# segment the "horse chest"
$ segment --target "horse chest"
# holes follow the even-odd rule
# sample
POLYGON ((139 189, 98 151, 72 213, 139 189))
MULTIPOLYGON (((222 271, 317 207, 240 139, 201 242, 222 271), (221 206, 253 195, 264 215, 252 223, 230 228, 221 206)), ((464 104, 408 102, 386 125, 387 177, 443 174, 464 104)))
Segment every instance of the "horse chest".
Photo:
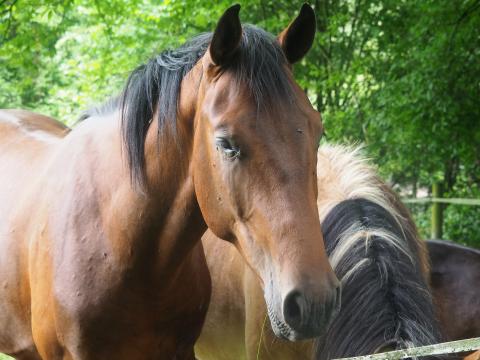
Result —
MULTIPOLYGON (((168 353, 169 349, 190 351, 203 323, 210 296, 210 280, 203 257, 203 251, 197 246, 188 257, 188 261, 183 262, 169 282, 157 269, 154 255, 147 257, 134 251, 117 253, 102 246, 82 246, 78 244, 88 244, 88 240, 79 240, 71 243, 79 246, 64 245, 62 251, 63 256, 52 260, 53 289, 51 302, 57 318, 55 331, 69 349, 82 348, 86 352, 79 358, 90 357, 84 354, 109 354, 104 358, 111 358, 111 353, 119 354, 114 358, 143 358, 144 351, 155 355, 161 348, 161 354, 168 353)), ((96 238, 97 245, 103 243, 96 238)))
MULTIPOLYGON (((156 260, 155 249, 123 249, 117 252, 113 249, 100 245, 75 248, 63 249, 63 256, 54 260, 54 293, 59 303, 74 313, 84 314, 99 309, 105 311, 111 308, 113 312, 117 312, 116 308, 129 309, 130 313, 138 313, 147 312, 149 317, 159 312, 167 312, 178 307, 175 301, 175 296, 169 296, 176 293, 188 296, 190 292, 194 293, 196 289, 183 287, 181 282, 175 283, 171 276, 166 277, 161 267, 160 270, 156 260)), ((177 272, 189 274, 192 279, 198 276, 190 270, 190 265, 186 262, 177 272)))

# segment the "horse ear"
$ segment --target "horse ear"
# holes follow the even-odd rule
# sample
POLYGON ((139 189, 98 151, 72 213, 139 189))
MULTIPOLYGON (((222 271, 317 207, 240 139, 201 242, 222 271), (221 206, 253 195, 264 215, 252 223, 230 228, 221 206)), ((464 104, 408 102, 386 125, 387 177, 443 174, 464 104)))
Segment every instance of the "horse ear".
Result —
POLYGON ((242 29, 239 17, 240 4, 236 4, 227 9, 221 17, 214 32, 210 46, 210 55, 212 60, 215 65, 220 66, 227 64, 234 54, 239 46, 242 35, 242 29))
POLYGON ((290 24, 286 29, 282 31, 278 37, 278 40, 284 52, 286 57, 290 64, 293 64, 303 58, 312 46, 316 30, 316 19, 314 10, 307 4, 303 4, 299 14, 290 24))

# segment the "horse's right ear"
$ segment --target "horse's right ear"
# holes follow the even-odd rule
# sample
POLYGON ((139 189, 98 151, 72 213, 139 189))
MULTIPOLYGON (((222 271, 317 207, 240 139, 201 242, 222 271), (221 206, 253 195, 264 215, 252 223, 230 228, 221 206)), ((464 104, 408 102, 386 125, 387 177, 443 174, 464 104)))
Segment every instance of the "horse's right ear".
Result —
POLYGON ((226 65, 235 53, 240 43, 242 35, 242 29, 239 17, 240 4, 236 4, 227 9, 221 17, 214 32, 210 45, 210 50, 209 50, 211 58, 214 64, 218 66, 226 65))

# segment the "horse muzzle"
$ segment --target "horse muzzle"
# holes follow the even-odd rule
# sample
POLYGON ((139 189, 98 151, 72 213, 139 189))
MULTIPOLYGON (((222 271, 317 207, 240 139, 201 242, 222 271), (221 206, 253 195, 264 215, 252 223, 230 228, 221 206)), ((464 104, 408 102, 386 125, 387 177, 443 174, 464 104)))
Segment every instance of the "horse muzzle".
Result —
POLYGON ((277 317, 277 313, 269 306, 267 306, 272 328, 276 336, 292 341, 307 339, 323 335, 326 331, 334 318, 340 310, 341 302, 341 287, 337 280, 330 290, 323 293, 323 296, 318 297, 310 295, 308 291, 302 291, 295 289, 288 291, 282 300, 281 307, 281 315, 277 317))

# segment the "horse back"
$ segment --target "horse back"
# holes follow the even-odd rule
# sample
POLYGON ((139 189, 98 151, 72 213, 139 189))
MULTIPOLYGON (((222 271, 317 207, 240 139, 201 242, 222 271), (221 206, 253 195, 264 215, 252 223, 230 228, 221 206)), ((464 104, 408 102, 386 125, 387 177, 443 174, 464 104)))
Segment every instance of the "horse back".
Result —
POLYGON ((46 134, 60 138, 70 131, 70 129, 59 121, 47 116, 25 110, 15 109, 0 109, 0 126, 4 127, 10 125, 24 132, 43 132, 46 134))
MULTIPOLYGON (((9 184, 16 186, 21 184, 25 180, 29 181, 33 174, 34 168, 40 166, 45 155, 55 144, 69 132, 69 128, 57 121, 46 116, 22 110, 0 110, 0 169, 3 177, 0 180, 0 184, 4 187, 9 184)), ((2 190, 2 194, 9 191, 2 190)))
POLYGON ((60 139, 69 132, 68 128, 59 122, 46 116, 22 110, 0 110, 0 171, 2 175, 0 179, 0 222, 3 222, 7 215, 4 211, 10 211, 19 198, 39 174, 49 152, 60 139))

